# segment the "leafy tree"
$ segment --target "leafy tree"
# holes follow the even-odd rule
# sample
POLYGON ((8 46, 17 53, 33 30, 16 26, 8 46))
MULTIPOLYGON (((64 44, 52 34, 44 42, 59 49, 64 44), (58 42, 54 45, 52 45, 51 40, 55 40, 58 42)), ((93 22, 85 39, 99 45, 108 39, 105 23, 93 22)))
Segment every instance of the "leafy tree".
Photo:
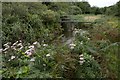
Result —
POLYGON ((103 9, 103 13, 109 15, 119 16, 120 14, 119 10, 120 12, 120 1, 115 4, 111 6, 102 8, 103 9))
POLYGON ((79 7, 75 6, 71 6, 70 9, 70 13, 69 14, 77 15, 78 14, 82 14, 82 11, 79 7))
POLYGON ((82 13, 85 14, 89 14, 90 12, 90 4, 88 2, 84 1, 85 2, 78 2, 77 5, 79 7, 82 9, 82 13))
POLYGON ((101 14, 102 13, 100 9, 98 8, 96 8, 95 14, 101 14))

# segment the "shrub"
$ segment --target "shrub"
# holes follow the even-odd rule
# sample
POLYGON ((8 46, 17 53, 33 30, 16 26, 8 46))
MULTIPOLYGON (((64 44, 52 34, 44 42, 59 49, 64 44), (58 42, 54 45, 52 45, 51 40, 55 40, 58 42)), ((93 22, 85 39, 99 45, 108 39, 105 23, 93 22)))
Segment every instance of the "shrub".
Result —
POLYGON ((46 10, 48 11, 43 12, 42 18, 45 22, 49 22, 53 21, 54 22, 59 20, 59 15, 57 14, 58 13, 51 10, 46 10))

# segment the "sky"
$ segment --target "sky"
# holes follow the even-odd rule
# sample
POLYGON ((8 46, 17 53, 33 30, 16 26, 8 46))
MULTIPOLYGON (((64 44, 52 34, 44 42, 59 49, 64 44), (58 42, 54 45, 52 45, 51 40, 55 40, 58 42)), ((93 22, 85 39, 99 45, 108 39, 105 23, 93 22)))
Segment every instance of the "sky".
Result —
POLYGON ((58 2, 64 2, 77 1, 77 2, 81 1, 85 1, 89 2, 90 5, 93 6, 101 7, 110 6, 117 3, 119 0, 1 0, 4 2, 8 2, 6 1, 11 2, 17 2, 15 1, 20 2, 30 2, 43 1, 51 1, 55 2, 53 1, 58 2))
POLYGON ((88 2, 89 2, 90 5, 93 6, 101 7, 110 6, 117 3, 119 0, 84 0, 88 2))

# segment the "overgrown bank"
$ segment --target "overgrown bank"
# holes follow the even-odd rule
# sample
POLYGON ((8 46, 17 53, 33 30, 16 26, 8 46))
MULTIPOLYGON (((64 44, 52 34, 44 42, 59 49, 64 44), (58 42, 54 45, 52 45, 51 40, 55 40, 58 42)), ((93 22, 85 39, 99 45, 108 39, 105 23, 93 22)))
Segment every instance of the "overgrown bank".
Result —
MULTIPOLYGON (((2 51, 2 68, 1 72, 3 77, 8 78, 12 77, 17 78, 109 78, 114 80, 114 78, 118 78, 117 73, 118 75, 118 64, 119 60, 118 57, 119 37, 119 33, 118 29, 120 28, 117 24, 117 19, 112 17, 103 16, 103 15, 99 17, 94 15, 91 18, 91 15, 85 16, 87 15, 81 15, 81 11, 77 6, 77 8, 68 3, 7 3, 3 3, 3 8, 2 31, 2 48, 0 52, 2 51), (61 44, 65 41, 62 41, 63 35, 63 31, 65 32, 64 28, 59 22, 61 14, 62 15, 68 15, 70 11, 71 6, 77 10, 73 11, 75 16, 70 16, 73 18, 71 19, 76 19, 80 21, 88 21, 86 20, 91 19, 90 21, 97 17, 95 20, 96 23, 90 25, 93 27, 90 29, 84 29, 84 27, 78 24, 77 25, 76 29, 74 28, 72 32, 74 32, 74 36, 73 41, 66 45, 67 44, 61 44), (57 8, 56 4, 59 6, 57 8), (55 9, 53 6, 56 6, 55 9)), ((86 26, 85 23, 84 26, 86 26)))

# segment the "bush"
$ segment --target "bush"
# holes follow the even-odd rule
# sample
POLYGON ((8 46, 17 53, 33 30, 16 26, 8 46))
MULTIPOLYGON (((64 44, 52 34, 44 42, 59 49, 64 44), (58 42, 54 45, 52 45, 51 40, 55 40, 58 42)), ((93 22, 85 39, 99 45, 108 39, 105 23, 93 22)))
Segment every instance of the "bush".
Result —
POLYGON ((70 9, 69 13, 70 12, 69 14, 77 15, 78 14, 82 14, 82 11, 79 7, 75 6, 71 6, 70 9))
POLYGON ((42 19, 46 22, 54 22, 59 20, 59 15, 57 14, 58 13, 51 10, 46 10, 48 11, 43 12, 42 19))

